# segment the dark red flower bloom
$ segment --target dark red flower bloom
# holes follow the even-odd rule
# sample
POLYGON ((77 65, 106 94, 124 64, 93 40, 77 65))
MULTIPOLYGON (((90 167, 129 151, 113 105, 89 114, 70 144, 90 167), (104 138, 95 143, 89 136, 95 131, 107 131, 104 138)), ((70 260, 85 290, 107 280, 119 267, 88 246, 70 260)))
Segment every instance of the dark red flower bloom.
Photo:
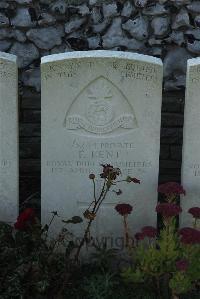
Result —
POLYGON ((200 231, 197 230, 193 228, 188 227, 184 227, 186 228, 183 228, 179 230, 179 234, 181 235, 181 242, 185 244, 200 244, 200 231))
POLYGON ((188 269, 189 263, 187 260, 183 259, 179 260, 176 262, 176 267, 178 271, 183 271, 184 272, 188 269))
POLYGON ((102 168, 103 166, 103 171, 100 175, 101 178, 108 178, 112 180, 115 180, 117 177, 118 176, 122 173, 121 172, 119 168, 115 168, 111 165, 109 164, 103 165, 105 164, 101 164, 102 168))
POLYGON ((193 207, 189 209, 188 212, 189 213, 196 219, 200 219, 200 208, 198 207, 193 207))
POLYGON ((145 237, 143 233, 139 232, 135 234, 135 239, 138 241, 143 240, 145 237))
POLYGON ((156 212, 160 214, 165 218, 170 218, 174 216, 177 216, 182 211, 181 207, 173 203, 159 203, 156 208, 156 212))
POLYGON ((36 217, 34 209, 30 208, 25 209, 19 216, 18 215, 17 221, 14 225, 15 229, 22 230, 26 230, 31 225, 35 223, 35 219, 36 217))
POLYGON ((179 184, 175 182, 169 182, 162 184, 158 186, 158 189, 157 189, 159 193, 165 194, 166 196, 173 195, 173 194, 178 195, 182 194, 185 195, 186 193, 182 186, 182 185, 179 184))
POLYGON ((146 226, 142 228, 142 234, 146 237, 151 238, 155 238, 157 234, 157 229, 151 226, 146 226))
POLYGON ((123 204, 118 204, 115 206, 115 210, 122 216, 124 216, 130 214, 131 214, 131 213, 133 209, 133 207, 129 204, 125 204, 125 203, 123 204))
POLYGON ((89 179, 94 180, 95 178, 95 174, 91 173, 89 176, 89 179))
POLYGON ((126 181, 130 183, 131 182, 138 184, 140 184, 140 180, 139 180, 136 178, 128 176, 126 179, 126 181))

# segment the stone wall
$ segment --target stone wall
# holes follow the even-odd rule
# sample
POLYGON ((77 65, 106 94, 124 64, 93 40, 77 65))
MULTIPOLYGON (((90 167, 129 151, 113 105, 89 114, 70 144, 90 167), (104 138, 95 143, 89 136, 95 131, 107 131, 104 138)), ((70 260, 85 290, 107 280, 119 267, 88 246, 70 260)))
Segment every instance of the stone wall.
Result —
POLYGON ((160 181, 175 180, 180 181, 181 150, 183 118, 186 63, 187 59, 198 56, 200 52, 200 1, 180 0, 160 0, 155 1, 149 0, 129 0, 107 1, 92 0, 86 1, 68 0, 0 0, 0 50, 14 54, 18 56, 19 69, 20 105, 20 194, 22 200, 40 191, 40 57, 47 55, 57 53, 80 50, 106 49, 136 52, 159 57, 164 61, 164 76, 160 165, 160 181))

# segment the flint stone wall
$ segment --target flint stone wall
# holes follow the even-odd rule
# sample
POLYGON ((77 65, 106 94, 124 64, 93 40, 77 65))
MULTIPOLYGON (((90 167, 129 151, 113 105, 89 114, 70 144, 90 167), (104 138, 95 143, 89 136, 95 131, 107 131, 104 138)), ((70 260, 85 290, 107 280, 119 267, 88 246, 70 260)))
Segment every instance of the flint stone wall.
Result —
POLYGON ((181 152, 186 64, 187 59, 199 56, 200 52, 200 1, 180 0, 120 0, 116 1, 82 0, 0 0, 0 51, 11 53, 18 56, 20 97, 20 196, 22 201, 30 196, 37 197, 40 191, 40 62, 40 58, 46 55, 70 51, 101 49, 129 51, 160 57, 164 63, 164 77, 161 140, 160 169, 160 182, 171 180, 180 181, 181 152))

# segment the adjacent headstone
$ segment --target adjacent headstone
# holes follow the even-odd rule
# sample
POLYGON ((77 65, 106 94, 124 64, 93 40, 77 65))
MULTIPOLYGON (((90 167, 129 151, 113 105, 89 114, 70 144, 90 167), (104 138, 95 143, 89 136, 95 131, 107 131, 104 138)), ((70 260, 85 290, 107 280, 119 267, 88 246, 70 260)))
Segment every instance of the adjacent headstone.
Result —
POLYGON ((17 69, 16 56, 9 54, 0 52, 0 221, 13 222, 15 221, 18 214, 18 73, 17 69))
MULTIPOLYGON (((60 216, 55 223, 54 232, 58 232, 63 225, 61 218, 68 219, 75 215, 81 216, 93 199, 93 187, 92 182, 88 177, 90 173, 95 173, 98 178, 102 169, 101 164, 110 164, 121 169, 123 179, 128 176, 135 177, 141 180, 141 184, 120 183, 118 187, 124 192, 119 196, 111 192, 102 207, 93 227, 93 235, 99 238, 109 238, 113 246, 120 246, 120 238, 123 234, 121 219, 114 209, 115 203, 130 203, 133 207, 133 212, 129 220, 132 234, 144 225, 156 225, 156 217, 155 208, 157 200, 157 189, 159 162, 160 128, 162 83, 162 64, 160 60, 153 57, 130 53, 110 51, 90 51, 88 52, 74 52, 48 56, 42 58, 42 176, 42 223, 49 223, 52 211, 57 211, 60 216)), ((76 233, 81 234, 85 225, 86 219, 80 230, 76 229, 76 233)), ((97 178, 98 191, 99 193, 101 183, 97 178)))
POLYGON ((189 212, 188 214, 188 209, 192 207, 200 206, 200 58, 196 58, 188 60, 187 74, 185 107, 184 118, 183 146, 182 163, 182 184, 186 191, 186 196, 181 197, 181 205, 183 210, 182 214, 180 218, 180 226, 191 226, 194 220, 189 212))

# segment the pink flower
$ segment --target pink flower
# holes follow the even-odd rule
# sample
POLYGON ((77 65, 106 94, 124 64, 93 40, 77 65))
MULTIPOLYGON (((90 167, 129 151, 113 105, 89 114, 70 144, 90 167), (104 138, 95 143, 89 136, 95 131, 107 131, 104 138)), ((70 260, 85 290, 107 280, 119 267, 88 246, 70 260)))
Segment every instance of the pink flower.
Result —
POLYGON ((168 182, 163 184, 162 184, 158 186, 158 189, 157 189, 159 193, 165 194, 166 196, 173 195, 178 195, 182 194, 185 195, 186 193, 182 186, 182 185, 179 184, 175 182, 168 182))
POLYGON ((142 234, 146 237, 151 238, 155 238, 157 234, 157 229, 151 226, 146 226, 142 228, 142 234))
POLYGON ((179 234, 181 235, 181 242, 184 244, 200 244, 200 231, 197 230, 193 228, 188 227, 184 227, 186 228, 183 228, 179 230, 179 234))
POLYGON ((143 240, 145 237, 143 233, 139 232, 135 234, 135 239, 138 241, 143 240))
POLYGON ((163 217, 168 219, 169 218, 176 216, 180 213, 182 212, 182 211, 181 207, 173 203, 159 203, 156 208, 156 212, 162 215, 163 217))
POLYGON ((200 208, 198 207, 193 207, 189 209, 188 212, 189 213, 196 219, 200 219, 200 208))
POLYGON ((122 216, 124 216, 130 214, 131 214, 131 213, 133 209, 133 207, 129 204, 123 203, 125 204, 118 204, 115 206, 115 210, 122 216))
POLYGON ((189 262, 187 260, 183 259, 182 260, 178 260, 176 263, 176 266, 177 270, 185 272, 188 268, 189 264, 189 262))

